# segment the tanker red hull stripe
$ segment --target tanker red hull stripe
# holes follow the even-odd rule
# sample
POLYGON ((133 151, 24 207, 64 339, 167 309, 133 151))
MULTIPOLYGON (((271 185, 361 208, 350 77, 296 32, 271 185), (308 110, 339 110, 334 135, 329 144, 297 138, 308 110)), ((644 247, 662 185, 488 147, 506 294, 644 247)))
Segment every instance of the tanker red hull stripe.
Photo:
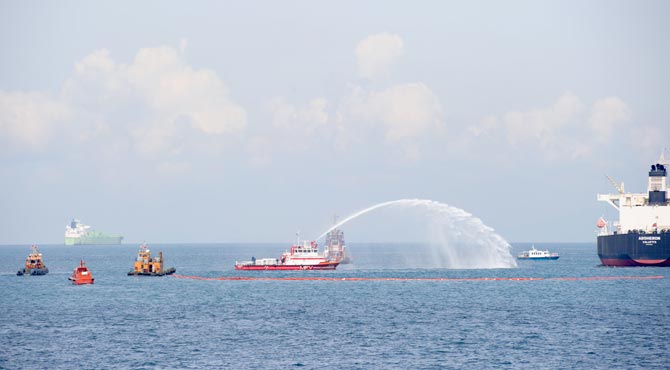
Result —
POLYGON ((646 260, 638 259, 640 260, 628 259, 615 259, 601 258, 602 265, 609 266, 625 267, 632 266, 670 266, 670 259, 665 260, 663 259, 646 260))

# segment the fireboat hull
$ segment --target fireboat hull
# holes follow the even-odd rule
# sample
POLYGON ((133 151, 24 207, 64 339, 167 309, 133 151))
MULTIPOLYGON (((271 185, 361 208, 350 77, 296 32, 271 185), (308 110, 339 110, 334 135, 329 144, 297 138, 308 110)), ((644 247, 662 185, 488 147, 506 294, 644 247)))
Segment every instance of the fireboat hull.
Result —
POLYGON ((311 265, 245 265, 235 265, 235 270, 267 271, 272 270, 335 270, 339 263, 337 262, 328 262, 326 263, 322 263, 311 265))
POLYGON ((597 242, 598 246, 598 255, 603 265, 608 266, 651 266, 670 267, 670 232, 659 232, 661 233, 642 234, 634 233, 607 235, 598 236, 597 242))

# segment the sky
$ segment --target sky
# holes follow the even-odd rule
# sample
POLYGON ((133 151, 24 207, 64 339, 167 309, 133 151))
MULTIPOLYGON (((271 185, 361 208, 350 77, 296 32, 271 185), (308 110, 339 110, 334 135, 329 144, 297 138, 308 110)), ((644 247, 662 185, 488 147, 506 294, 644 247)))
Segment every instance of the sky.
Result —
MULTIPOLYGON (((645 192, 648 167, 670 143, 670 3, 666 1, 241 1, 0 1, 0 244, 62 243, 65 225, 74 217, 103 231, 124 234, 126 242, 174 243, 217 242, 289 242, 298 230, 304 238, 314 238, 331 225, 334 215, 345 216, 377 203, 404 198, 430 199, 467 210, 510 242, 594 242, 597 217, 616 219, 615 209, 596 200, 596 193, 614 192, 605 175, 625 184, 626 191, 645 192)), ((395 208, 370 213, 343 226, 349 243, 421 240, 427 219, 420 210, 395 208)))

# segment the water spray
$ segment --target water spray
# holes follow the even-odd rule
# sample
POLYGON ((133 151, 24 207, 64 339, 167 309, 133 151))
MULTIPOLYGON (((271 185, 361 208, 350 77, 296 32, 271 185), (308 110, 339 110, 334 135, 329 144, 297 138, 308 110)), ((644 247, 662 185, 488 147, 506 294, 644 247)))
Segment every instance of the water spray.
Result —
POLYGON ((361 210, 345 218, 321 234, 316 240, 320 240, 331 231, 365 214, 381 208, 394 206, 418 208, 424 210, 430 218, 430 231, 429 240, 431 255, 430 261, 424 261, 423 266, 427 264, 431 267, 454 268, 507 268, 516 267, 516 262, 511 253, 511 245, 491 228, 483 223, 480 219, 461 209, 437 201, 422 199, 401 199, 380 203, 361 210))

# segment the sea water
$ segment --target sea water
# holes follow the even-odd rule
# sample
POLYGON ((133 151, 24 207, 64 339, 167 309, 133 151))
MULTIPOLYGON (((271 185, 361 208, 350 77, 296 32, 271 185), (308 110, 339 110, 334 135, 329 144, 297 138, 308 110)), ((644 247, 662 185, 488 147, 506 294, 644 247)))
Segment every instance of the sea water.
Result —
MULTIPOLYGON (((293 280, 207 281, 173 277, 129 277, 138 246, 81 246, 39 245, 50 274, 43 276, 15 276, 29 251, 28 245, 0 247, 0 368, 15 369, 153 369, 176 368, 281 369, 297 367, 312 369, 567 368, 665 368, 668 364, 670 321, 670 268, 600 268, 594 244, 536 244, 562 254, 558 261, 519 261, 517 268, 491 269, 457 269, 407 268, 407 252, 427 253, 425 245, 384 243, 348 245, 355 264, 341 266, 335 271, 254 272, 233 270, 235 260, 279 256, 287 244, 194 244, 150 245, 152 252, 163 251, 167 266, 175 266, 179 275, 207 277, 334 277, 328 281, 293 280), (95 279, 95 285, 73 286, 66 280, 83 256, 95 279), (347 278, 397 278, 406 280, 351 280, 347 278), (416 278, 448 278, 456 280, 420 280, 416 278), (479 278, 511 278, 504 280, 483 280, 479 278)), ((513 244, 514 255, 531 244, 513 244)))

